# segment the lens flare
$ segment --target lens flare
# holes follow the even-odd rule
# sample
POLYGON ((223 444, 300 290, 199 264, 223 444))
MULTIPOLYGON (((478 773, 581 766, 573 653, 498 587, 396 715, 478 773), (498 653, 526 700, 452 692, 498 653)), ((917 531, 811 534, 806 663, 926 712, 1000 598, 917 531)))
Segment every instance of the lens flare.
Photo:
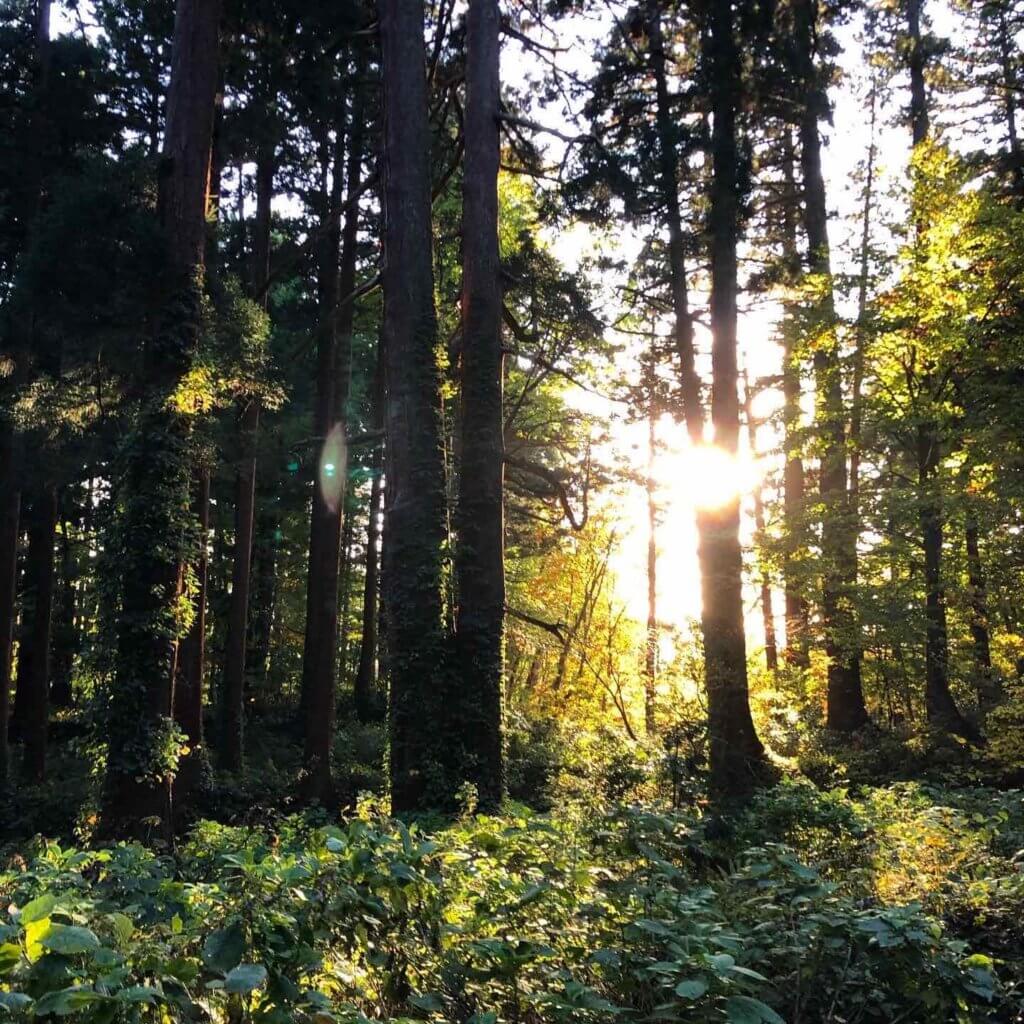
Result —
POLYGON ((344 432, 340 423, 332 428, 325 440, 320 457, 318 471, 321 497, 325 505, 332 513, 336 513, 343 498, 346 475, 347 449, 344 432))

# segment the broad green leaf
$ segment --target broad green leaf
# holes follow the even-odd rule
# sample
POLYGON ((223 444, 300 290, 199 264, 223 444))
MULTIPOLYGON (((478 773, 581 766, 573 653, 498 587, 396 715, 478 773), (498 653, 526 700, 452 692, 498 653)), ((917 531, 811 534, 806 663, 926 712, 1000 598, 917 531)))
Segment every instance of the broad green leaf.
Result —
POLYGON ((4 1011, 8 1013, 15 1013, 22 1012, 32 1003, 32 999, 28 996, 22 993, 12 992, 0 992, 0 1011, 4 1011))
POLYGON ((42 938, 47 934, 51 927, 51 922, 47 916, 33 921, 25 927, 25 942, 28 959, 34 963, 43 953, 42 938))
POLYGON ((697 999, 704 995, 708 989, 708 984, 704 979, 698 978, 684 980, 678 984, 675 989, 676 994, 682 998, 693 999, 697 999))
POLYGON ((47 893, 31 901, 21 908, 18 918, 21 924, 25 926, 48 917, 58 902, 54 895, 47 893))
POLYGON ((249 993, 261 987, 267 981, 267 970, 262 964, 240 964, 230 971, 226 976, 224 983, 224 987, 227 992, 239 994, 249 993))
POLYGON ((783 1018, 764 1002, 748 996, 735 996, 727 999, 725 1005, 727 1020, 732 1024, 786 1024, 783 1018))
POLYGON ((58 991, 48 993, 36 1001, 33 1008, 35 1017, 41 1017, 49 1014, 63 1016, 78 1012, 88 1006, 105 998, 101 994, 90 988, 82 986, 66 988, 58 991))
POLYGON ((50 951, 66 955, 71 955, 85 953, 100 948, 101 944, 97 936, 89 928, 56 924, 52 924, 46 933, 41 937, 40 942, 42 946, 50 951))
POLYGON ((14 943, 6 943, 0 946, 0 976, 4 975, 14 968, 20 962, 21 956, 21 950, 20 946, 14 943))
POLYGON ((240 925, 236 922, 211 934, 205 941, 201 957, 207 965, 225 974, 238 965, 245 951, 246 946, 244 934, 240 925))

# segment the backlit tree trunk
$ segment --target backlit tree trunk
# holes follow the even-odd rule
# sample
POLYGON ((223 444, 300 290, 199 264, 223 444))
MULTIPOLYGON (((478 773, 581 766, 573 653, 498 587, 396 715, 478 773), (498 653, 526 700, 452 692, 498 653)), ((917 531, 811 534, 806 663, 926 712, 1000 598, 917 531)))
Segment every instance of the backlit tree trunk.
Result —
MULTIPOLYGON (((723 795, 741 795, 757 783, 764 770, 764 752, 753 725, 748 694, 742 589, 742 555, 739 537, 739 498, 719 507, 698 512, 699 554, 702 576, 702 624, 708 704, 712 784, 723 795)), ((740 100, 740 62, 736 44, 731 4, 713 3, 709 11, 710 30, 705 36, 713 122, 711 142, 712 168, 709 217, 711 269, 712 396, 711 415, 715 444, 727 453, 736 454, 740 427, 737 360, 738 241, 740 226, 739 189, 739 159, 736 118, 740 100)))

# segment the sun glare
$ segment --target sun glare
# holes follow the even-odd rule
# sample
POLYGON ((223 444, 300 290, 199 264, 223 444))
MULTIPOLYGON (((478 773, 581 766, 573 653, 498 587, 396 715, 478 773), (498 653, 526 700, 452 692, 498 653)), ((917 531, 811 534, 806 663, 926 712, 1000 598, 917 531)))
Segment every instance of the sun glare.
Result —
POLYGON ((751 481, 751 467, 742 459, 714 445, 686 446, 675 453, 667 453, 660 459, 656 477, 665 501, 695 509, 709 510, 720 508, 737 499, 749 488, 751 481))

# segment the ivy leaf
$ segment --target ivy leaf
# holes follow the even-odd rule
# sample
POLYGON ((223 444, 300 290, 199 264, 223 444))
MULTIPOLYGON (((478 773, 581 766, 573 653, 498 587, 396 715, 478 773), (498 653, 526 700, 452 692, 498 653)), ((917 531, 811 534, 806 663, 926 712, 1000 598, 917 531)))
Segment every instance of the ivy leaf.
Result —
POLYGON ((267 981, 267 970, 262 964, 239 964, 226 975, 224 987, 227 992, 238 994, 247 994, 261 987, 267 981))

